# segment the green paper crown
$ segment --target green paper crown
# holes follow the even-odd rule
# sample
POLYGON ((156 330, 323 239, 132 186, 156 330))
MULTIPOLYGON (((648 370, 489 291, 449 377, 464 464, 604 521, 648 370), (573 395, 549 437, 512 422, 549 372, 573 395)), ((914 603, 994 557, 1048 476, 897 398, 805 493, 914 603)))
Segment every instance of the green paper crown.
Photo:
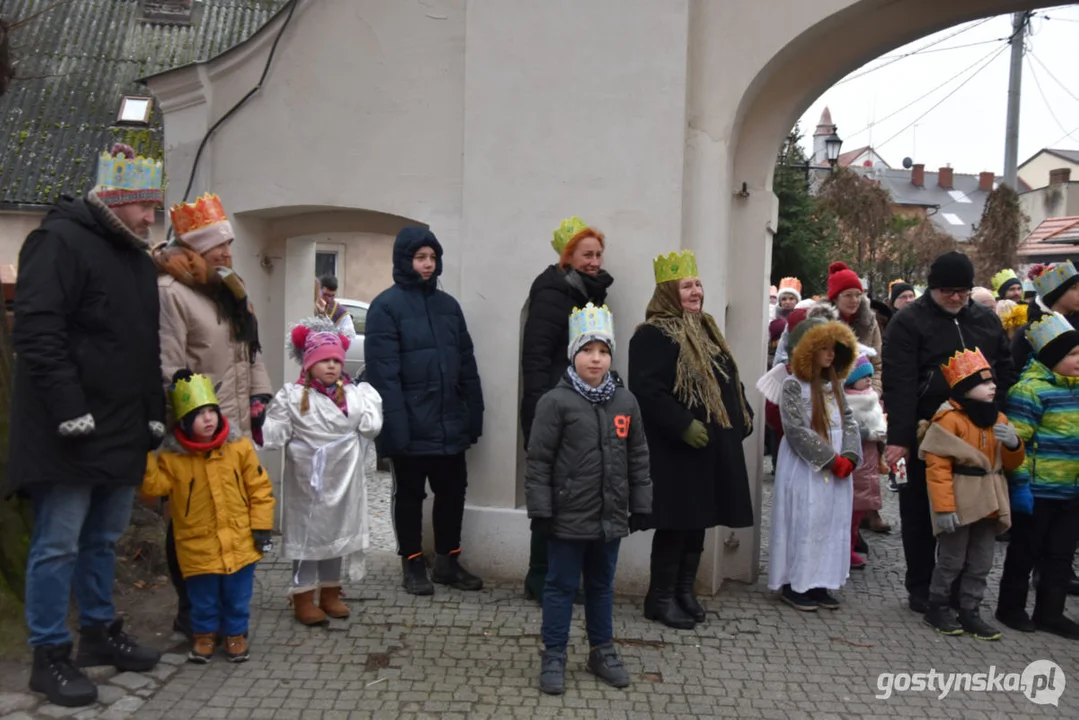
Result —
POLYGON ((695 256, 691 250, 684 250, 679 253, 672 252, 664 256, 658 256, 654 261, 654 268, 655 280, 657 285, 664 282, 699 276, 695 256))
POLYGON ((181 380, 171 386, 168 391, 170 401, 172 405, 175 419, 180 420, 193 411, 208 405, 219 405, 211 379, 207 375, 195 374, 189 378, 181 380))
POLYGON ((999 293, 1001 286, 1007 281, 1011 279, 1019 279, 1014 270, 1010 269, 1003 269, 994 275, 991 279, 991 285, 994 293, 999 293))

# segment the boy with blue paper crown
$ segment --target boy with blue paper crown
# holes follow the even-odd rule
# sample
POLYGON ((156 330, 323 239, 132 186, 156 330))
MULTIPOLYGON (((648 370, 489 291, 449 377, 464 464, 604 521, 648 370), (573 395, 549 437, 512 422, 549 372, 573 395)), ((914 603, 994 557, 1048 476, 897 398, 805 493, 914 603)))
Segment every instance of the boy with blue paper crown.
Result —
POLYGON ((609 685, 624 689, 631 680, 613 644, 613 583, 620 541, 652 511, 652 492, 648 450, 636 399, 610 372, 614 344, 613 319, 607 307, 588 304, 582 309, 574 308, 569 327, 569 367, 559 384, 540 398, 530 436, 525 484, 528 513, 535 530, 548 535, 548 569, 543 596, 542 638, 545 646, 540 673, 540 689, 547 694, 564 693, 566 656, 574 598, 583 570, 586 626, 589 645, 588 669, 609 685))
POLYGON ((1009 392, 1006 413, 1026 447, 1026 460, 1010 477, 1013 525, 1001 580, 996 617, 1005 625, 1024 632, 1041 630, 1079 641, 1079 624, 1063 615, 1073 555, 1079 533, 1079 334, 1063 316, 1053 313, 1029 325, 1026 335, 1036 355, 1030 359, 1018 382, 1009 392), (1032 620, 1025 610, 1031 571, 1037 565, 1040 571, 1032 620))
POLYGON ((141 493, 150 497, 169 496, 179 564, 186 581, 191 606, 192 646, 187 660, 197 663, 210 662, 219 629, 224 634, 226 655, 230 662, 243 662, 249 658, 247 638, 255 565, 270 548, 274 501, 269 477, 260 464, 253 445, 222 416, 211 379, 183 368, 175 373, 168 394, 177 421, 172 436, 166 438, 156 457, 150 453, 141 493))

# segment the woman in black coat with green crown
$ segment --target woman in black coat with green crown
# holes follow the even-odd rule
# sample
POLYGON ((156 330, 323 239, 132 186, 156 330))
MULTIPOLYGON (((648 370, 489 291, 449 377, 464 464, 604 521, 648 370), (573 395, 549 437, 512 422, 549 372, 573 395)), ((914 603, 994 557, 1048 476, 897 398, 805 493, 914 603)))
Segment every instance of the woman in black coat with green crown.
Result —
MULTIPOLYGON (((523 394, 520 413, 522 430, 527 447, 536 408, 540 398, 559 383, 569 365, 566 351, 569 341, 569 319, 574 307, 584 307, 589 301, 598 306, 603 305, 613 279, 602 267, 605 239, 603 233, 576 217, 564 220, 555 232, 552 244, 560 260, 546 269, 535 280, 530 288, 522 345, 523 394)), ((547 568, 547 535, 543 532, 532 531, 529 567, 525 582, 525 594, 541 603, 547 568)))
POLYGON ((752 431, 753 415, 747 404, 734 357, 711 315, 703 312, 703 291, 692 252, 657 257, 655 262, 656 288, 646 311, 646 320, 636 330, 629 347, 629 387, 638 400, 649 446, 653 489, 653 512, 646 525, 655 529, 652 546, 650 587, 645 602, 645 616, 677 629, 690 629, 705 619, 705 612, 695 596, 694 587, 708 527, 742 528, 754 525, 754 518, 742 442, 752 431))

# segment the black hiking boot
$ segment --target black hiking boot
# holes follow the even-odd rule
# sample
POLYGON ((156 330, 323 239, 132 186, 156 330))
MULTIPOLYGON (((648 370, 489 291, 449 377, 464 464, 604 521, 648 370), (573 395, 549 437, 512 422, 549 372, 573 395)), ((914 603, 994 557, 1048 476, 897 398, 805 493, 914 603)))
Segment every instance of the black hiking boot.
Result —
POLYGON ((96 686, 71 662, 72 643, 34 647, 33 666, 29 684, 31 690, 45 695, 51 704, 66 707, 80 707, 89 705, 97 701, 98 693, 96 686))
POLYGON ((85 667, 101 665, 111 665, 121 672, 146 672, 153 669, 160 660, 160 653, 148 647, 137 644, 134 638, 123 632, 123 619, 115 619, 112 623, 93 626, 80 629, 80 639, 76 662, 79 667, 85 667))
POLYGON ((402 557, 403 587, 407 593, 422 596, 433 595, 434 587, 427 575, 427 571, 423 555, 417 555, 410 558, 402 557))
POLYGON ((436 555, 434 568, 430 579, 435 583, 449 585, 460 590, 469 591, 479 591, 483 586, 482 579, 470 573, 460 564, 459 553, 451 553, 447 555, 436 555))
POLYGON ((1005 612, 998 608, 995 614, 996 619, 1011 629, 1027 633, 1032 633, 1037 630, 1037 626, 1031 619, 1024 609, 1017 612, 1005 612))
POLYGON ((941 634, 951 636, 963 635, 964 628, 957 620, 954 611, 947 604, 935 603, 931 602, 924 616, 923 621, 928 624, 941 634))
POLYGON ((958 621, 964 631, 975 638, 980 640, 993 641, 1001 638, 1002 634, 998 629, 988 624, 982 619, 978 608, 961 609, 958 614, 958 621))

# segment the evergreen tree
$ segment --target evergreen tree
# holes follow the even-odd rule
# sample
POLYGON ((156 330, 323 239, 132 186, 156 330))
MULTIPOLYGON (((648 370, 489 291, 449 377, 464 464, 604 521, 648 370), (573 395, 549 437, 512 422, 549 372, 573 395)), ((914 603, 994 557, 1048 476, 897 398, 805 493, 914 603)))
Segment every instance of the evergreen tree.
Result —
POLYGON ((773 180, 773 191, 778 199, 778 226, 773 237, 771 283, 776 286, 782 277, 791 276, 799 278, 803 285, 803 297, 821 293, 826 290, 827 270, 833 244, 830 225, 821 217, 815 200, 810 193, 805 153, 799 143, 801 136, 797 125, 779 150, 773 180))

